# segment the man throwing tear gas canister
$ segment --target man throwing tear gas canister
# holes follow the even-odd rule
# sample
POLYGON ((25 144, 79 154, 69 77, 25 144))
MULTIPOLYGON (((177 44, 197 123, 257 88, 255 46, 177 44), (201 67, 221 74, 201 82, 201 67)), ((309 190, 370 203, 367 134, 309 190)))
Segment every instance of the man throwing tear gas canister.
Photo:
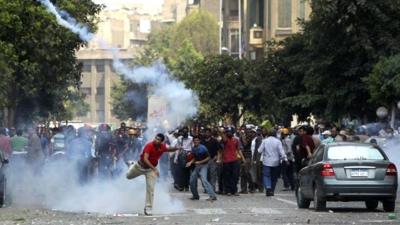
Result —
POLYGON ((154 187, 156 182, 156 178, 159 176, 159 172, 156 167, 160 158, 164 152, 172 152, 180 149, 179 148, 171 147, 168 148, 164 143, 165 137, 163 134, 159 133, 155 137, 153 141, 146 144, 138 162, 130 167, 126 175, 127 179, 132 179, 137 177, 141 175, 145 175, 146 181, 146 199, 145 203, 144 214, 148 216, 152 215, 152 210, 154 195, 154 187))

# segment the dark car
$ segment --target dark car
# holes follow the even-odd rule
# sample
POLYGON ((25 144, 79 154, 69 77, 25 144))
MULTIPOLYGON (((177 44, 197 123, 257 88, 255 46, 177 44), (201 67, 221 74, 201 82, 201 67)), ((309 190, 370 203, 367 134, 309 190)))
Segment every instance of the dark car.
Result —
POLYGON ((342 142, 319 146, 310 159, 307 166, 300 170, 299 175, 298 186, 296 190, 297 203, 299 208, 308 208, 311 201, 314 201, 314 206, 317 211, 326 209, 326 201, 364 201, 368 210, 373 210, 377 208, 379 200, 383 203, 383 210, 390 212, 394 211, 398 183, 396 166, 390 162, 383 150, 376 146, 370 144, 352 143, 342 142))

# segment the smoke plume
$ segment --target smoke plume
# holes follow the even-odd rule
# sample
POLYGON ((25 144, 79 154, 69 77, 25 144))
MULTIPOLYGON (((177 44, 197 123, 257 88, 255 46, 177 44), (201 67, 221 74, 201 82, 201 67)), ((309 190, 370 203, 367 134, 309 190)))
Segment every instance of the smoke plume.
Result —
MULTIPOLYGON (((81 185, 77 180, 78 175, 73 164, 67 162, 57 161, 57 163, 48 162, 40 174, 33 175, 29 166, 24 163, 18 163, 11 166, 8 172, 10 196, 14 204, 24 206, 37 205, 49 208, 70 211, 83 211, 109 213, 118 212, 141 212, 144 207, 145 186, 143 177, 130 181, 125 179, 126 166, 123 170, 120 177, 112 180, 100 181, 95 180, 85 185, 81 185)), ((180 81, 172 79, 165 67, 161 63, 157 62, 151 67, 130 68, 119 59, 117 49, 106 47, 114 56, 113 65, 117 73, 135 82, 149 85, 151 94, 162 97, 168 110, 164 114, 153 121, 147 121, 150 128, 157 126, 167 119, 171 127, 177 126, 179 122, 191 117, 197 113, 198 105, 198 97, 180 81)), ((59 9, 48 0, 38 0, 46 9, 50 13, 54 15, 58 23, 78 35, 83 40, 87 42, 95 38, 103 46, 107 45, 88 30, 87 26, 79 23, 65 11, 59 9)), ((166 186, 170 184, 157 183, 155 193, 154 213, 169 213, 182 211, 183 207, 181 203, 170 198, 166 186)))

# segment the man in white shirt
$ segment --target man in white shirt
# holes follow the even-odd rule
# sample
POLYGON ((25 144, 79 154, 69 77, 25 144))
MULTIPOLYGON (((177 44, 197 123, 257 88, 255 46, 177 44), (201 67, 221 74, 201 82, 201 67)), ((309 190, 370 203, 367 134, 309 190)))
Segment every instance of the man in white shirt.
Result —
POLYGON ((193 145, 193 137, 189 135, 189 130, 187 127, 183 127, 181 131, 181 136, 177 138, 173 144, 171 145, 174 147, 179 147, 183 149, 184 150, 176 151, 175 154, 174 162, 176 165, 176 169, 175 174, 177 179, 175 182, 175 188, 181 191, 185 190, 186 191, 190 190, 189 189, 190 170, 191 169, 186 167, 187 159, 188 154, 191 152, 193 145))
POLYGON ((263 161, 263 178, 264 186, 266 190, 266 196, 273 196, 277 181, 277 180, 280 175, 280 165, 281 159, 287 163, 288 160, 283 148, 282 143, 279 139, 275 137, 276 133, 272 128, 268 133, 267 137, 263 141, 258 149, 258 153, 262 153, 263 161))

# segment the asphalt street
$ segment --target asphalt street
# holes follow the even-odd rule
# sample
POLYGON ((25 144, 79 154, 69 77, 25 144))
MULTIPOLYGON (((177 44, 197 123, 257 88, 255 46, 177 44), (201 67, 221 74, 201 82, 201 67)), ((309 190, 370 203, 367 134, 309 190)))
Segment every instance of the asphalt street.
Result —
MULTIPOLYGON (((43 209, 39 207, 33 208, 28 208, 8 207, 0 209, 0 224, 66 224, 70 225, 115 224, 202 224, 216 225, 281 224, 287 225, 302 224, 376 224, 400 224, 400 218, 392 219, 389 218, 389 213, 383 212, 381 203, 376 211, 368 211, 365 207, 363 202, 328 202, 326 212, 314 212, 312 203, 309 209, 298 209, 296 203, 294 192, 288 191, 279 191, 272 197, 266 197, 264 193, 246 194, 242 194, 239 196, 229 196, 219 195, 217 201, 211 202, 205 200, 209 197, 204 194, 201 195, 201 199, 197 201, 190 200, 191 195, 190 192, 178 192, 171 189, 170 194, 173 198, 182 201, 186 211, 172 214, 155 214, 152 216, 145 216, 137 212, 129 212, 109 214, 101 214, 84 212, 76 213, 57 211, 47 209, 43 209)), ((400 217, 399 202, 397 202, 395 215, 400 217)))

